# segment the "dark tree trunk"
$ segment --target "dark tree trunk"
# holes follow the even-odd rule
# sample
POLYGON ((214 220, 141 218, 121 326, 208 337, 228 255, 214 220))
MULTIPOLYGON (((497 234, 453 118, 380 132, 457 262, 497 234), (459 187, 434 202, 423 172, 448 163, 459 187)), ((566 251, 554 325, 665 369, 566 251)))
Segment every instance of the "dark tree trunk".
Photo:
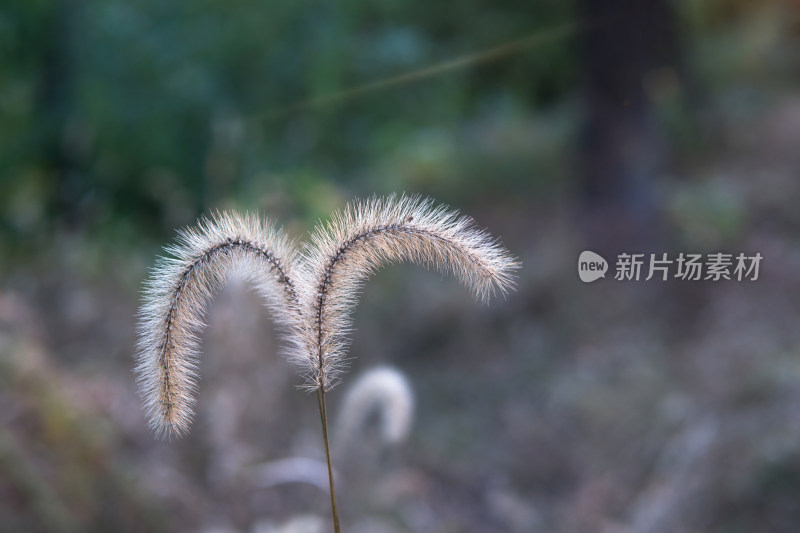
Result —
POLYGON ((582 36, 581 47, 585 76, 585 115, 579 149, 579 168, 582 212, 584 216, 589 243, 601 248, 614 250, 623 247, 651 248, 658 238, 659 201, 654 192, 655 181, 663 172, 669 154, 662 132, 654 113, 653 104, 646 90, 647 79, 668 68, 677 77, 678 50, 674 15, 667 0, 579 0, 582 16, 592 27, 582 36))

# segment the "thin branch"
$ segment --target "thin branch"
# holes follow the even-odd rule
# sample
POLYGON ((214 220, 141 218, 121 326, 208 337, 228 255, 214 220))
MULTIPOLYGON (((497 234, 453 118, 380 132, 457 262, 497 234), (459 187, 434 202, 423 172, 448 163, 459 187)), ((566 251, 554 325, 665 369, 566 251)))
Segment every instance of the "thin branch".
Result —
POLYGON ((330 442, 328 428, 327 413, 325 397, 325 390, 319 387, 317 390, 318 403, 322 427, 328 474, 332 515, 335 533, 340 533, 340 529, 334 482, 333 471, 331 459, 330 442))

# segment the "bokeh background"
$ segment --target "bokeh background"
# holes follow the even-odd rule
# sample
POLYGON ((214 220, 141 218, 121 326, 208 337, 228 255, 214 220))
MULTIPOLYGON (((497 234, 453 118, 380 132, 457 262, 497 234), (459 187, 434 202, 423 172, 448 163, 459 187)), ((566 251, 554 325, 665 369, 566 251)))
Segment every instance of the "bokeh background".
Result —
POLYGON ((368 283, 356 316, 350 374, 329 396, 332 419, 357 374, 383 363, 405 372, 416 394, 413 430, 401 445, 384 445, 373 423, 334 454, 343 527, 348 532, 795 532, 800 525, 800 9, 794 0, 564 0, 427 2, 274 2, 202 0, 5 0, 0 8, 0 531, 105 531, 300 532, 329 531, 326 492, 302 479, 264 479, 265 466, 287 458, 324 459, 315 398, 297 389, 303 381, 282 357, 269 315, 245 283, 234 281, 219 293, 206 318, 197 417, 190 435, 180 441, 158 442, 146 428, 132 376, 136 316, 142 280, 177 230, 216 208, 259 210, 301 240, 314 224, 355 197, 402 192, 431 196, 476 218, 522 260, 517 292, 481 307, 454 280, 407 265, 387 267, 368 283), (585 248, 613 258, 620 252, 760 252, 764 257, 757 282, 579 282, 575 260, 585 248))

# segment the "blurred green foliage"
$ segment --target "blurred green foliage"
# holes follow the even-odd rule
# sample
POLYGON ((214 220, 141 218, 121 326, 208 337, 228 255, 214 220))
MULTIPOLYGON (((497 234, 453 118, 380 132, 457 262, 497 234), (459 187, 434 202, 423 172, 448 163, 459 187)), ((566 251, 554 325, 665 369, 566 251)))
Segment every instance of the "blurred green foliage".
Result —
POLYGON ((433 2, 224 2, 217 0, 160 2, 11 0, 0 11, 0 181, 0 237, 10 247, 51 235, 53 228, 78 228, 109 242, 136 233, 159 238, 207 210, 231 205, 276 210, 279 217, 315 219, 353 194, 403 190, 434 193, 456 188, 464 195, 485 193, 478 187, 453 187, 490 169, 492 183, 517 188, 529 181, 530 148, 518 146, 516 155, 502 154, 499 168, 470 150, 494 141, 468 131, 469 122, 517 117, 540 105, 559 102, 574 84, 577 71, 568 38, 554 41, 479 65, 316 105, 316 100, 535 34, 573 20, 571 3, 553 1, 496 3, 482 0, 445 4, 433 2))

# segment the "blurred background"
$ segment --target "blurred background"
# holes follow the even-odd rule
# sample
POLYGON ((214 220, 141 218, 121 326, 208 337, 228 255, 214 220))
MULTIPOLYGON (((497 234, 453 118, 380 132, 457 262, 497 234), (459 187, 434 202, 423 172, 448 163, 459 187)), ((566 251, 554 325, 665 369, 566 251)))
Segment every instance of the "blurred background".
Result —
POLYGON ((162 443, 147 430, 132 374, 140 289, 149 269, 178 230, 214 209, 257 210, 282 224, 297 239, 352 198, 399 192, 423 194, 471 215, 523 261, 516 292, 481 307, 454 280, 409 265, 389 266, 368 283, 355 318, 350 372, 328 398, 334 425, 350 383, 369 367, 390 363, 406 375, 415 393, 416 415, 406 441, 384 445, 373 422, 333 453, 344 532, 795 532, 800 524, 800 13, 795 0, 571 0, 424 2, 339 2, 4 0, 0 14, 0 531, 102 531, 301 532, 330 531, 328 495, 298 471, 275 477, 275 462, 298 457, 312 470, 324 456, 315 399, 296 388, 303 381, 281 355, 270 316, 246 284, 234 281, 220 292, 206 315, 197 419, 188 438, 162 443), (621 252, 762 253, 758 281, 579 281, 575 262, 584 248, 615 258, 621 252))

